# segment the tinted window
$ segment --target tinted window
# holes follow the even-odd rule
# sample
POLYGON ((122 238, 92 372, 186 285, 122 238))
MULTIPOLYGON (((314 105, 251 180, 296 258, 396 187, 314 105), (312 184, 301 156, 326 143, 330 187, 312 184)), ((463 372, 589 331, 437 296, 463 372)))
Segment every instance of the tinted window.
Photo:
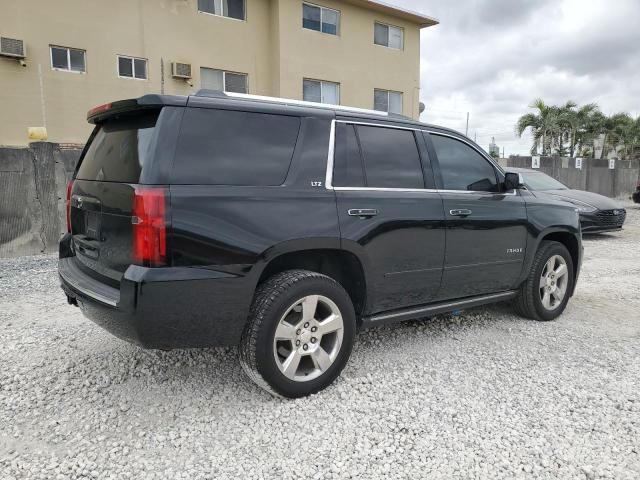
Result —
POLYGON ((489 162, 474 149, 460 141, 451 138, 433 134, 431 136, 439 162, 444 184, 443 188, 447 190, 488 191, 494 192, 498 191, 495 169, 489 162))
POLYGON ((158 114, 139 116, 106 122, 99 126, 80 164, 77 175, 77 179, 114 182, 135 183, 139 181, 141 170, 149 154, 158 114))
POLYGON ((281 185, 284 181, 290 165, 300 125, 300 119, 296 117, 246 112, 193 108, 189 108, 185 110, 173 171, 173 183, 184 184, 253 185, 281 185))
POLYGON ((119 75, 127 77, 133 77, 133 67, 132 58, 120 57, 118 59, 118 65, 119 75))
POLYGON ((424 188, 423 174, 419 155, 413 132, 407 130, 357 125, 356 129, 364 162, 366 186, 370 187, 393 188, 424 188))
POLYGON ((303 27, 314 30, 321 31, 321 10, 319 7, 303 4, 303 27))
POLYGON ((333 186, 340 187, 365 187, 362 161, 356 136, 354 126, 338 122, 336 132, 334 167, 333 186))
POLYGON ((62 69, 68 69, 68 64, 67 49, 54 47, 51 47, 51 51, 52 67, 62 69))

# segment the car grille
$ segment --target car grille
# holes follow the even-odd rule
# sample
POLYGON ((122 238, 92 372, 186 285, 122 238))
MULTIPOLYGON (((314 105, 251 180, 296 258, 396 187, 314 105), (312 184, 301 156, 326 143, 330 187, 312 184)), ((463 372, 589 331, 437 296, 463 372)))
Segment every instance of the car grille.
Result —
POLYGON ((626 211, 623 209, 617 209, 613 210, 602 210, 597 212, 596 216, 598 219, 598 224, 604 226, 610 226, 614 227, 618 226, 622 226, 626 218, 626 211))

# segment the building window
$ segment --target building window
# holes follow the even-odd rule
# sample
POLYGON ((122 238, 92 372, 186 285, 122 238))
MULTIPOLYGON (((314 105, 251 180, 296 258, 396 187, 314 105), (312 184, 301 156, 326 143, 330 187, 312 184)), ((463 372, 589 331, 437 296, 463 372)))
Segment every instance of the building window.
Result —
POLYGON ((340 87, 339 83, 308 79, 303 79, 303 100, 312 102, 339 105, 340 101, 340 87))
POLYGON ((243 73, 235 73, 211 68, 201 67, 200 69, 201 83, 201 88, 206 89, 217 90, 236 93, 248 93, 248 87, 247 83, 248 75, 243 73))
POLYGON ((303 3, 303 28, 309 29, 333 35, 338 35, 339 29, 340 12, 336 10, 310 4, 303 3))
POLYGON ((392 113, 402 114, 403 108, 403 94, 400 92, 378 89, 374 89, 374 109, 380 111, 392 113))
POLYGON ((391 48, 402 50, 404 45, 404 32, 402 28, 397 27, 376 22, 374 30, 374 42, 375 44, 391 48))
POLYGON ((51 46, 50 49, 51 63, 52 69, 71 72, 82 73, 86 72, 85 50, 76 49, 64 47, 51 46))
POLYGON ((118 76, 126 78, 147 79, 147 59, 123 56, 118 56, 118 76))
POLYGON ((198 0, 198 10, 204 13, 231 18, 239 20, 245 20, 245 0, 198 0))

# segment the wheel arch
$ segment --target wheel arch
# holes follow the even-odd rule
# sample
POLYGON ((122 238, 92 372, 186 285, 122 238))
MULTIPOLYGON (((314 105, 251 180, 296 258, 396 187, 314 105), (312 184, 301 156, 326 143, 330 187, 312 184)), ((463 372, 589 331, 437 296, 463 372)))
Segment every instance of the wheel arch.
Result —
POLYGON ((555 229, 541 233, 535 248, 532 253, 531 257, 532 259, 543 241, 555 241, 565 246, 569 252, 571 256, 573 266, 574 282, 570 295, 573 296, 579 273, 580 265, 582 254, 582 246, 578 236, 573 232, 567 230, 555 229))
POLYGON ((272 276, 283 271, 297 269, 309 270, 329 276, 342 285, 352 300, 357 317, 361 316, 366 305, 367 287, 365 268, 358 256, 352 252, 339 248, 335 245, 313 242, 303 246, 298 244, 293 248, 285 248, 281 246, 273 251, 267 253, 257 280, 257 286, 272 276))

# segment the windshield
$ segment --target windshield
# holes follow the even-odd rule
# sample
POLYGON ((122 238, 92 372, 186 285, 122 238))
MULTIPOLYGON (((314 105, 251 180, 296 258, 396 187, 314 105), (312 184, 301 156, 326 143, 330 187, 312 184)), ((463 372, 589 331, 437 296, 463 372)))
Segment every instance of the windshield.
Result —
POLYGON ((558 190, 563 190, 568 189, 568 187, 551 177, 541 172, 525 172, 520 174, 524 177, 524 182, 527 187, 533 191, 558 190))

